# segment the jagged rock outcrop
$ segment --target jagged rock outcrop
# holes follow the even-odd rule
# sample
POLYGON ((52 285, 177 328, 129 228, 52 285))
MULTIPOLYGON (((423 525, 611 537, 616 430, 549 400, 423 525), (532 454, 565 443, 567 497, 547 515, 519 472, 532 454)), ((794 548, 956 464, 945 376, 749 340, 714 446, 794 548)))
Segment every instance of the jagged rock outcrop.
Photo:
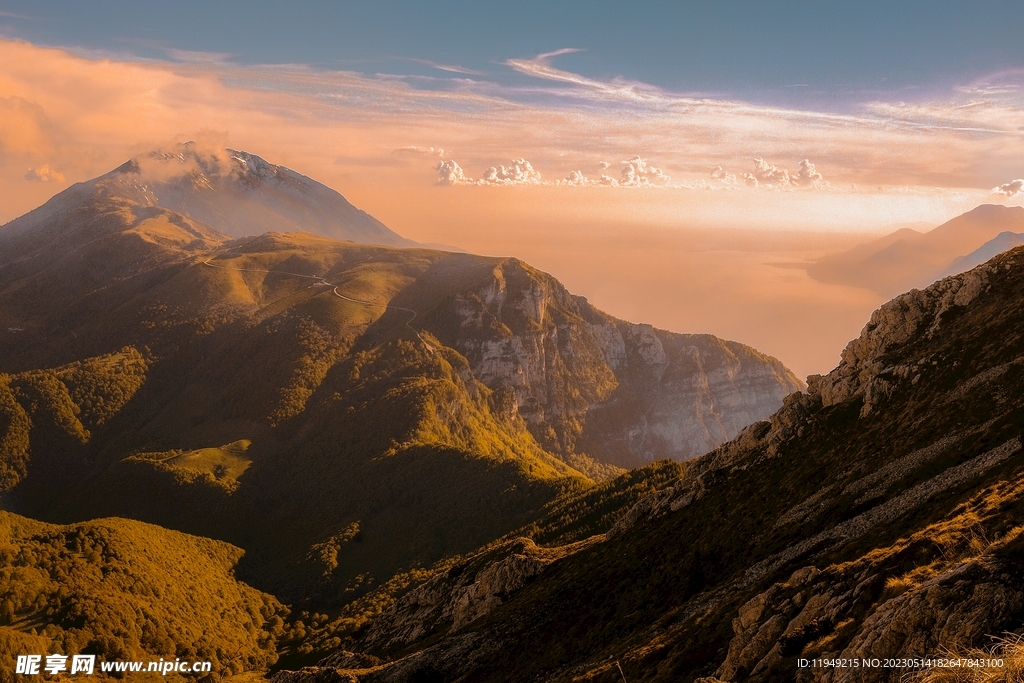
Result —
POLYGON ((681 460, 695 457, 736 436, 743 427, 771 415, 785 397, 804 385, 778 361, 741 344, 706 335, 678 334, 616 319, 597 310, 583 298, 570 295, 555 279, 512 258, 500 263, 484 280, 452 298, 449 311, 433 316, 440 338, 466 356, 476 378, 501 395, 506 415, 522 418, 540 444, 559 454, 583 453, 600 461, 630 467, 665 458, 681 460), (435 322, 440 320, 448 322, 447 330, 435 322))
MULTIPOLYGON (((397 605, 372 624, 361 642, 368 650, 390 650, 401 649, 439 632, 456 633, 502 604, 552 563, 593 543, 597 539, 555 548, 543 548, 526 538, 517 538, 451 568, 423 584, 401 598, 397 605)), ((330 656, 321 663, 330 666, 340 663, 330 656)))
MULTIPOLYGON (((894 653, 925 653, 929 655, 942 654, 942 648, 954 643, 976 643, 988 636, 1000 632, 1000 627, 1016 626, 1016 619, 1024 607, 1024 596, 1019 568, 1011 561, 985 558, 956 567, 928 581, 909 592, 883 603, 866 620, 850 644, 840 653, 839 657, 876 658, 892 657, 894 653)), ((831 677, 822 676, 820 680, 845 681, 855 680, 851 675, 840 673, 831 677)))
POLYGON ((912 290, 888 302, 875 311, 857 339, 852 340, 843 351, 840 365, 825 376, 812 375, 808 380, 808 393, 819 398, 826 407, 860 396, 864 397, 863 414, 869 414, 879 397, 890 396, 897 381, 908 379, 918 381, 924 363, 887 366, 884 361, 887 354, 912 339, 933 337, 940 330, 943 315, 955 307, 966 307, 986 288, 993 269, 1009 269, 1007 264, 995 266, 983 265, 968 272, 946 278, 923 290, 912 290))
POLYGON ((281 671, 274 675, 271 680, 276 683, 359 683, 359 673, 349 672, 333 667, 323 667, 317 666, 304 668, 300 671, 281 671))

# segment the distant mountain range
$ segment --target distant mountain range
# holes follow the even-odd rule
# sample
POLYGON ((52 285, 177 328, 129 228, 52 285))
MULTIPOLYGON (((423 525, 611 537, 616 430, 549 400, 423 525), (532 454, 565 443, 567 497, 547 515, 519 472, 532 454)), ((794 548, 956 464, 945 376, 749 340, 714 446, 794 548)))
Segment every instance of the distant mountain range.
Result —
POLYGON ((922 288, 942 277, 964 271, 982 263, 1001 251, 1016 245, 1011 238, 1000 233, 1024 233, 1024 208, 995 205, 982 205, 930 231, 922 233, 906 228, 841 253, 824 258, 807 268, 808 274, 817 281, 861 287, 889 296, 914 288, 922 288))
POLYGON ((965 272, 986 262, 999 254, 1024 244, 1024 233, 1016 233, 1008 231, 1004 231, 974 251, 953 260, 943 273, 943 277, 965 272))

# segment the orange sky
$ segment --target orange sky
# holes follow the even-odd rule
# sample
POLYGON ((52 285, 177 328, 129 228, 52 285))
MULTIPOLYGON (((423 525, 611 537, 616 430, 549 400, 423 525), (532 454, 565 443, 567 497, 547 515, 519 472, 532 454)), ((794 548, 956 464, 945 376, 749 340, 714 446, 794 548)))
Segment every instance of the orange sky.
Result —
POLYGON ((801 271, 763 265, 780 260, 801 260, 850 243, 843 233, 878 233, 906 224, 934 226, 983 202, 1020 204, 1022 197, 993 194, 992 187, 1022 176, 1024 111, 1011 99, 965 86, 929 102, 867 102, 856 116, 783 109, 723 100, 685 98, 648 87, 596 82, 557 69, 548 57, 519 61, 514 67, 539 79, 540 98, 494 88, 444 91, 417 89, 407 80, 293 66, 241 66, 216 60, 176 63, 100 57, 0 39, 0 223, 26 212, 74 182, 104 174, 135 154, 196 137, 250 151, 311 176, 335 189, 406 237, 483 253, 517 255, 551 272, 613 314, 681 331, 711 332, 743 341, 783 359, 799 373, 827 371, 878 302, 871 294, 812 283, 801 271), (464 174, 461 185, 439 186, 437 164, 457 164, 464 174), (783 234, 762 244, 735 229, 783 234), (512 172, 513 158, 528 161, 534 173, 512 172), (722 231, 714 245, 697 234, 706 228, 722 231), (570 177, 587 187, 556 184, 570 177), (838 233, 830 243, 815 234, 838 233), (616 182, 599 187, 602 176, 616 182))

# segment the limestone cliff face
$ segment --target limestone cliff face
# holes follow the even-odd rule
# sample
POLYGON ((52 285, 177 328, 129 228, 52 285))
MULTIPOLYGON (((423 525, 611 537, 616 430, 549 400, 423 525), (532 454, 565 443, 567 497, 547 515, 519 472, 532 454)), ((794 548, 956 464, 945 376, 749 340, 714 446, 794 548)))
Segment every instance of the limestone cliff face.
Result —
POLYGON ((744 345, 707 335, 678 334, 619 320, 597 310, 583 298, 572 296, 553 278, 512 258, 499 263, 486 278, 451 299, 443 316, 449 323, 437 336, 468 358, 474 376, 495 392, 497 406, 510 419, 521 418, 544 447, 564 456, 580 452, 602 462, 631 467, 662 458, 685 459, 696 457, 735 436, 746 426, 770 415, 781 406, 783 397, 802 388, 802 384, 781 362, 744 345))

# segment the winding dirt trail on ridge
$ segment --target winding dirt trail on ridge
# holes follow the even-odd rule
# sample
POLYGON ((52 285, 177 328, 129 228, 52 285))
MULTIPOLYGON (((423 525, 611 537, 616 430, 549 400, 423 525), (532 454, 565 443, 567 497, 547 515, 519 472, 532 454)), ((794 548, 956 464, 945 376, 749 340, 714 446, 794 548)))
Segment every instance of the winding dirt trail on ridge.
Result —
POLYGON ((404 324, 431 353, 435 352, 434 347, 423 339, 418 330, 412 327, 411 322, 417 317, 418 312, 412 309, 393 305, 389 303, 383 304, 351 298, 343 295, 338 290, 340 286, 327 281, 324 277, 293 273, 286 271, 233 267, 211 263, 209 259, 203 261, 204 265, 214 268, 237 271, 281 274, 299 278, 312 279, 317 281, 307 289, 318 286, 330 286, 334 295, 344 300, 368 306, 385 308, 385 312, 389 309, 411 313, 411 317, 406 320, 404 324))

